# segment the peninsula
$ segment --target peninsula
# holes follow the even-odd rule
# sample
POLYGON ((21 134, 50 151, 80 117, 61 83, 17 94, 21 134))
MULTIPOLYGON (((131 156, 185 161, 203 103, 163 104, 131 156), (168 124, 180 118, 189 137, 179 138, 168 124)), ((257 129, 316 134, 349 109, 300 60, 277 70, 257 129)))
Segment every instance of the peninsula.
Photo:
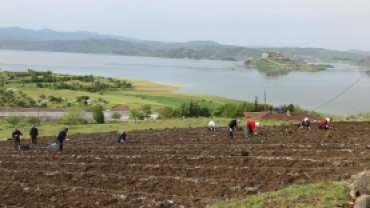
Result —
POLYGON ((330 65, 318 64, 309 64, 302 60, 296 60, 294 61, 282 55, 278 52, 267 52, 262 54, 261 58, 253 60, 248 60, 243 63, 246 65, 255 68, 260 72, 265 74, 268 76, 274 76, 279 75, 286 74, 292 71, 298 71, 311 72, 322 71, 328 68, 334 68, 330 65))

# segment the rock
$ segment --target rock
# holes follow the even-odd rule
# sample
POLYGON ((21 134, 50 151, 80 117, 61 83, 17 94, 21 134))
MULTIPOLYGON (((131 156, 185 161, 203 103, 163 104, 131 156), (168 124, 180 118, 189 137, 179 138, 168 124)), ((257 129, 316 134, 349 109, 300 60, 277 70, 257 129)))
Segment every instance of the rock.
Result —
POLYGON ((354 180, 354 185, 353 190, 357 192, 359 192, 360 195, 370 194, 370 172, 366 172, 366 171, 359 174, 357 179, 354 180))
POLYGON ((54 203, 56 200, 56 196, 55 198, 54 196, 50 198, 50 201, 54 203))
POLYGON ((355 201, 360 195, 358 191, 352 190, 351 189, 350 194, 351 199, 355 201))
POLYGON ((344 201, 338 200, 335 202, 335 206, 338 207, 343 207, 344 203, 342 202, 344 201))
POLYGON ((370 195, 363 195, 357 199, 355 203, 354 208, 370 208, 370 195))
POLYGON ((351 202, 346 202, 343 207, 344 208, 354 208, 354 203, 350 201, 351 202))

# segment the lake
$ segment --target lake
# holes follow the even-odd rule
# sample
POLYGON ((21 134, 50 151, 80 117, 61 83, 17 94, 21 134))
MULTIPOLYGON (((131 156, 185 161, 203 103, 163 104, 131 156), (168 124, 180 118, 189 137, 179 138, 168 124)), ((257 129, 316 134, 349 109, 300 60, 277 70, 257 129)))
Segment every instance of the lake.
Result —
MULTIPOLYGON (((135 57, 111 55, 49 52, 36 52, 0 50, 0 69, 14 71, 24 71, 28 69, 43 70, 50 70, 58 73, 81 74, 90 74, 111 77, 121 77, 131 79, 151 80, 158 83, 184 86, 178 92, 218 96, 254 102, 255 97, 258 96, 259 102, 264 103, 264 91, 266 90, 268 104, 276 105, 293 103, 309 110, 313 110, 332 99, 345 90, 362 77, 367 69, 355 66, 336 64, 334 68, 319 72, 292 72, 287 75, 275 77, 266 77, 255 69, 239 70, 234 71, 229 68, 243 68, 242 62, 205 60, 174 59, 143 57, 135 57)), ((351 88, 336 99, 315 111, 347 116, 351 114, 370 111, 370 74, 367 74, 351 88)))

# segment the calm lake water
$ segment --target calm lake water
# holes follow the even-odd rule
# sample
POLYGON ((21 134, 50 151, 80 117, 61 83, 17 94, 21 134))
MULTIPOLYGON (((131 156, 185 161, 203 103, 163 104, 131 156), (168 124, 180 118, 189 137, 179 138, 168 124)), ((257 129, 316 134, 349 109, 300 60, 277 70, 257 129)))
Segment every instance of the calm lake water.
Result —
MULTIPOLYGON (((311 110, 316 108, 335 97, 364 75, 364 71, 368 69, 347 65, 335 65, 335 68, 319 72, 292 72, 287 75, 276 77, 267 77, 253 69, 238 71, 233 71, 229 69, 242 67, 242 62, 220 61, 158 58, 105 55, 47 52, 35 52, 0 50, 0 67, 4 70, 23 71, 28 69, 43 70, 49 70, 60 73, 81 74, 90 74, 111 77, 121 77, 131 79, 151 80, 158 83, 178 85, 183 86, 179 91, 180 92, 219 96, 249 101, 254 101, 255 97, 259 95, 259 101, 263 104, 264 89, 267 93, 267 102, 273 105, 294 103, 311 110)), ((340 115, 348 115, 360 112, 370 112, 370 73, 346 92, 330 103, 316 110, 318 111, 340 115)))

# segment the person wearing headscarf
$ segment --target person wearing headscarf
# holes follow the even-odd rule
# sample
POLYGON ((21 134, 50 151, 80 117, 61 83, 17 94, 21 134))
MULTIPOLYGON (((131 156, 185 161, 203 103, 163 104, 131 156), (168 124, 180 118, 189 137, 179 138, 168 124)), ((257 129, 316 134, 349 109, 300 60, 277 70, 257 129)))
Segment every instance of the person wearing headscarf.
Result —
POLYGON ((256 132, 257 127, 259 127, 259 123, 252 120, 248 120, 246 126, 246 137, 248 137, 250 135, 252 137, 257 134, 257 130, 256 132))
POLYGON ((310 129, 310 125, 311 125, 310 121, 306 116, 298 126, 298 128, 305 128, 310 129))
POLYGON ((208 129, 211 131, 215 131, 216 124, 215 123, 212 119, 208 124, 208 129))
POLYGON ((320 129, 328 130, 329 128, 329 124, 330 124, 332 119, 328 118, 325 118, 327 119, 322 120, 319 126, 319 130, 320 129))

